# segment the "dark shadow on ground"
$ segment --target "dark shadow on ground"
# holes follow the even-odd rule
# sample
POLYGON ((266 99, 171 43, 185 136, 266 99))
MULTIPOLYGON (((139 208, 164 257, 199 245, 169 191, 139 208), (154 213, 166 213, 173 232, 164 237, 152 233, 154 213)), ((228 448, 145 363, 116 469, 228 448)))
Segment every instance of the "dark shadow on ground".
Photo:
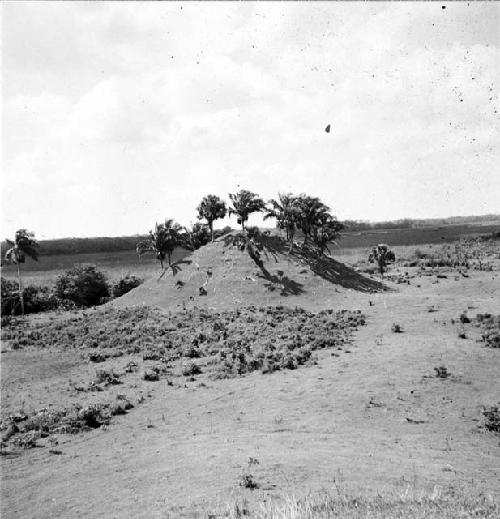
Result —
POLYGON ((168 271, 170 268, 172 271, 172 275, 175 277, 178 273, 182 271, 181 265, 186 264, 184 265, 189 265, 193 262, 191 261, 193 260, 181 259, 174 263, 164 268, 164 269, 157 281, 160 281, 165 275, 168 271))
POLYGON ((299 295, 304 293, 303 285, 291 279, 286 276, 279 277, 275 275, 270 274, 268 270, 263 266, 263 264, 256 261, 256 263, 263 273, 257 276, 268 281, 265 285, 268 290, 272 291, 281 288, 280 295, 284 296, 295 295, 299 295))
POLYGON ((249 255, 262 272, 257 276, 270 282, 264 285, 271 291, 281 288, 281 296, 297 295, 304 293, 303 285, 285 276, 283 272, 279 273, 279 276, 270 273, 266 268, 261 258, 261 254, 266 252, 262 244, 254 240, 250 240, 246 244, 246 248, 249 255))
POLYGON ((309 245, 295 244, 293 250, 289 254, 289 245, 281 236, 261 234, 254 238, 261 249, 261 254, 271 255, 276 258, 278 254, 283 255, 287 255, 291 260, 310 268, 315 274, 332 283, 345 288, 367 293, 386 291, 391 290, 381 282, 369 278, 342 263, 337 261, 331 257, 319 252, 317 248, 309 245))

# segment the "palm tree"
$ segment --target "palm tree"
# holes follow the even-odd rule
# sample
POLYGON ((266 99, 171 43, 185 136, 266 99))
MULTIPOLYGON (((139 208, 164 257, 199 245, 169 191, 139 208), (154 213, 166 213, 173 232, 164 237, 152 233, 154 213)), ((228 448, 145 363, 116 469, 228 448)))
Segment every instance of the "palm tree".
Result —
POLYGON ((29 232, 25 229, 20 229, 15 234, 15 240, 13 241, 7 239, 6 241, 9 247, 5 255, 5 259, 17 265, 18 271, 18 284, 22 315, 24 315, 24 297, 21 272, 21 264, 25 262, 27 256, 38 262, 38 251, 39 245, 34 238, 34 233, 29 232))
POLYGON ((245 233, 245 223, 251 213, 263 211, 265 208, 264 202, 258 195, 247 190, 241 190, 235 194, 229 194, 233 206, 229 208, 229 215, 235 214, 237 217, 237 221, 242 227, 243 233, 245 233))
POLYGON ((213 224, 216 219, 221 219, 226 216, 227 210, 225 202, 215 195, 206 195, 197 208, 199 220, 205 219, 207 221, 210 231, 212 243, 214 239, 213 224))
POLYGON ((329 219, 319 226, 314 229, 314 241, 318 248, 321 255, 326 249, 330 252, 328 248, 328 243, 333 242, 339 237, 341 230, 345 228, 345 227, 341 222, 337 221, 335 217, 330 217, 329 219))
POLYGON ((291 252, 293 248, 293 240, 296 228, 296 224, 299 218, 300 214, 299 208, 297 202, 297 197, 289 193, 285 194, 279 193, 278 200, 272 199, 268 202, 271 206, 266 212, 264 216, 264 220, 271 218, 275 218, 279 229, 285 230, 286 234, 286 238, 290 246, 289 252, 291 252))
POLYGON ((301 194, 297 199, 297 205, 299 209, 299 216, 297 226, 304 234, 304 244, 306 244, 307 240, 312 237, 313 239, 317 237, 318 228, 327 222, 330 217, 330 208, 323 203, 319 198, 301 194))
POLYGON ((164 223, 156 223, 154 231, 150 231, 149 235, 149 239, 139 242, 136 247, 137 253, 141 256, 146 253, 155 253, 156 259, 160 260, 161 268, 164 271, 164 260, 168 259, 168 266, 172 267, 172 254, 175 249, 183 244, 182 227, 172 219, 166 219, 164 223))
POLYGON ((194 251, 207 244, 210 240, 210 232, 206 224, 196 222, 189 228, 184 228, 185 233, 182 235, 183 239, 183 245, 189 250, 194 251))

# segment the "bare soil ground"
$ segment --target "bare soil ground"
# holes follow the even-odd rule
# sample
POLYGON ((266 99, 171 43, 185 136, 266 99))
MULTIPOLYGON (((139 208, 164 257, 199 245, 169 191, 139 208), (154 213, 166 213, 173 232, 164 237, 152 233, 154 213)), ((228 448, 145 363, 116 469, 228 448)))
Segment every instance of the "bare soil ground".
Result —
MULTIPOLYGON (((190 359, 204 368, 200 375, 183 375, 183 361, 174 360, 157 382, 148 382, 138 375, 151 361, 139 359, 139 372, 123 373, 122 384, 103 384, 102 391, 87 390, 100 365, 118 371, 143 352, 126 351, 96 364, 88 361, 89 351, 115 352, 119 346, 93 348, 23 347, 11 350, 9 339, 2 344, 2 413, 30 414, 43 407, 67 406, 79 401, 87 405, 113 401, 122 393, 135 407, 122 416, 113 416, 108 425, 77 434, 53 434, 36 442, 47 447, 24 450, 9 446, 2 458, 2 517, 208 517, 226 513, 227 503, 245 500, 249 509, 288 493, 300 498, 311 492, 342 486, 368 497, 407 489, 460 488, 462 493, 484 492, 500 498, 500 437, 484 427, 483 407, 500 403, 500 349, 487 347, 481 340, 481 329, 459 315, 500 314, 500 272, 469 271, 466 277, 445 269, 426 276, 414 268, 403 268, 411 284, 385 281, 390 290, 382 290, 377 281, 350 272, 349 283, 329 285, 309 267, 298 264, 286 267, 280 257, 272 269, 265 263, 270 278, 257 280, 260 268, 233 260, 233 248, 225 252, 236 267, 220 273, 210 259, 185 268, 177 277, 141 286, 119 302, 125 307, 146 302, 147 289, 167 320, 185 309, 185 315, 196 315, 195 305, 218 310, 248 304, 300 306, 307 311, 360 309, 367 322, 348 332, 349 340, 313 350, 314 362, 265 374, 261 368, 228 378, 215 377, 205 356, 190 359), (224 274, 232 284, 230 295, 223 298, 217 288, 224 274), (303 285, 301 293, 288 294, 284 276, 303 285), (187 283, 173 293, 164 286, 182 278, 187 283), (206 282, 208 295, 200 297, 196 290, 206 282), (403 333, 392 333, 393 324, 399 324, 403 333), (269 291, 264 284, 277 285, 269 291)), ((34 324, 66 327, 59 315, 33 318, 33 331, 44 332, 34 324)), ((115 306, 103 312, 103 328, 110 313, 123 311, 115 306)), ((81 314, 71 314, 72 326, 81 326, 81 314)), ((263 326, 263 321, 246 324, 249 332, 263 326)), ((192 343, 192 331, 186 328, 186 335, 192 343)))

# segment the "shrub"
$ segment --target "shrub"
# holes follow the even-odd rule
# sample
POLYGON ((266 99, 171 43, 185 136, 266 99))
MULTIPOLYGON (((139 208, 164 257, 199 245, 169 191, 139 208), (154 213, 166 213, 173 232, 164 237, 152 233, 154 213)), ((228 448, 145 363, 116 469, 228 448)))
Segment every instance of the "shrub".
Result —
POLYGON ((434 369, 436 373, 436 377, 445 379, 449 377, 450 375, 446 367, 442 365, 436 368, 436 366, 434 369))
POLYGON ((257 482, 255 480, 252 474, 245 472, 243 472, 240 477, 238 482, 239 486, 252 490, 256 490, 259 486, 257 482))
POLYGON ((103 385, 103 386, 120 384, 121 383, 119 374, 113 372, 113 370, 100 369, 96 371, 96 375, 94 380, 90 385, 103 385))
POLYGON ((148 381, 159 381, 159 373, 157 370, 148 368, 144 371, 143 376, 143 380, 148 381))
POLYGON ((1 278, 1 315, 12 315, 20 312, 20 302, 18 290, 18 285, 16 282, 1 278))
POLYGON ((55 290, 56 296, 62 299, 73 301, 76 305, 86 307, 101 304, 104 298, 109 297, 109 290, 105 275, 92 265, 78 265, 69 270, 58 278, 56 283, 55 290))
MULTIPOLYGON (((39 287, 31 285, 24 288, 23 292, 25 309, 25 313, 35 313, 53 310, 58 308, 71 306, 72 302, 62 300, 47 287, 39 287)), ((21 307, 17 282, 12 281, 1 278, 1 316, 12 315, 17 315, 21 314, 21 307)))
POLYGON ((484 425, 486 429, 493 432, 500 433, 500 410, 498 406, 492 406, 483 410, 482 413, 484 417, 484 425))
POLYGON ((143 281, 143 280, 135 276, 127 274, 126 276, 122 278, 113 285, 111 290, 113 298, 120 297, 135 288, 139 286, 143 281))
POLYGON ((481 317, 482 333, 482 338, 488 347, 495 348, 500 348, 500 316, 496 317, 488 314, 486 314, 481 317))
POLYGON ((398 323, 393 323, 392 328, 391 326, 391 331, 394 333, 402 333, 403 330, 402 329, 401 325, 397 324, 398 323))
POLYGON ((196 363, 192 362, 188 362, 187 364, 183 366, 182 371, 182 375, 187 376, 192 376, 203 373, 201 369, 196 363))

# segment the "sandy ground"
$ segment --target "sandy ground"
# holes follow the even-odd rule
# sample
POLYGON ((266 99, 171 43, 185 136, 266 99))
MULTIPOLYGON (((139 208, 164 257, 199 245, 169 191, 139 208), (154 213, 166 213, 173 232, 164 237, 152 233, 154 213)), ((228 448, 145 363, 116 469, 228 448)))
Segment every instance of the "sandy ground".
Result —
POLYGON ((367 314, 368 324, 355 333, 352 349, 336 358, 328 351, 321 352, 317 366, 265 375, 258 373, 236 379, 205 382, 208 387, 198 387, 198 382, 175 389, 163 381, 151 384, 151 398, 124 417, 117 417, 107 429, 64 438, 61 455, 51 455, 47 449, 33 449, 15 457, 2 456, 2 518, 53 517, 193 517, 221 507, 234 498, 244 496, 251 501, 285 493, 301 494, 339 484, 366 494, 415 487, 462 485, 500 495, 500 437, 481 429, 481 407, 500 401, 500 351, 486 348, 478 341, 478 329, 466 324, 467 339, 458 338, 459 325, 450 323, 466 309, 472 317, 477 312, 500 313, 500 278, 497 273, 473 272, 467 280, 423 278, 408 285, 394 285, 398 292, 369 294, 347 290, 326 301, 305 301, 311 307, 358 308, 367 314), (260 487, 253 491, 238 486, 242 472, 250 474, 260 487), (453 377, 438 380, 434 375, 434 367, 445 365, 453 377), (391 333, 391 324, 400 323, 405 333, 391 333), (427 312, 432 305, 438 311, 427 312))

